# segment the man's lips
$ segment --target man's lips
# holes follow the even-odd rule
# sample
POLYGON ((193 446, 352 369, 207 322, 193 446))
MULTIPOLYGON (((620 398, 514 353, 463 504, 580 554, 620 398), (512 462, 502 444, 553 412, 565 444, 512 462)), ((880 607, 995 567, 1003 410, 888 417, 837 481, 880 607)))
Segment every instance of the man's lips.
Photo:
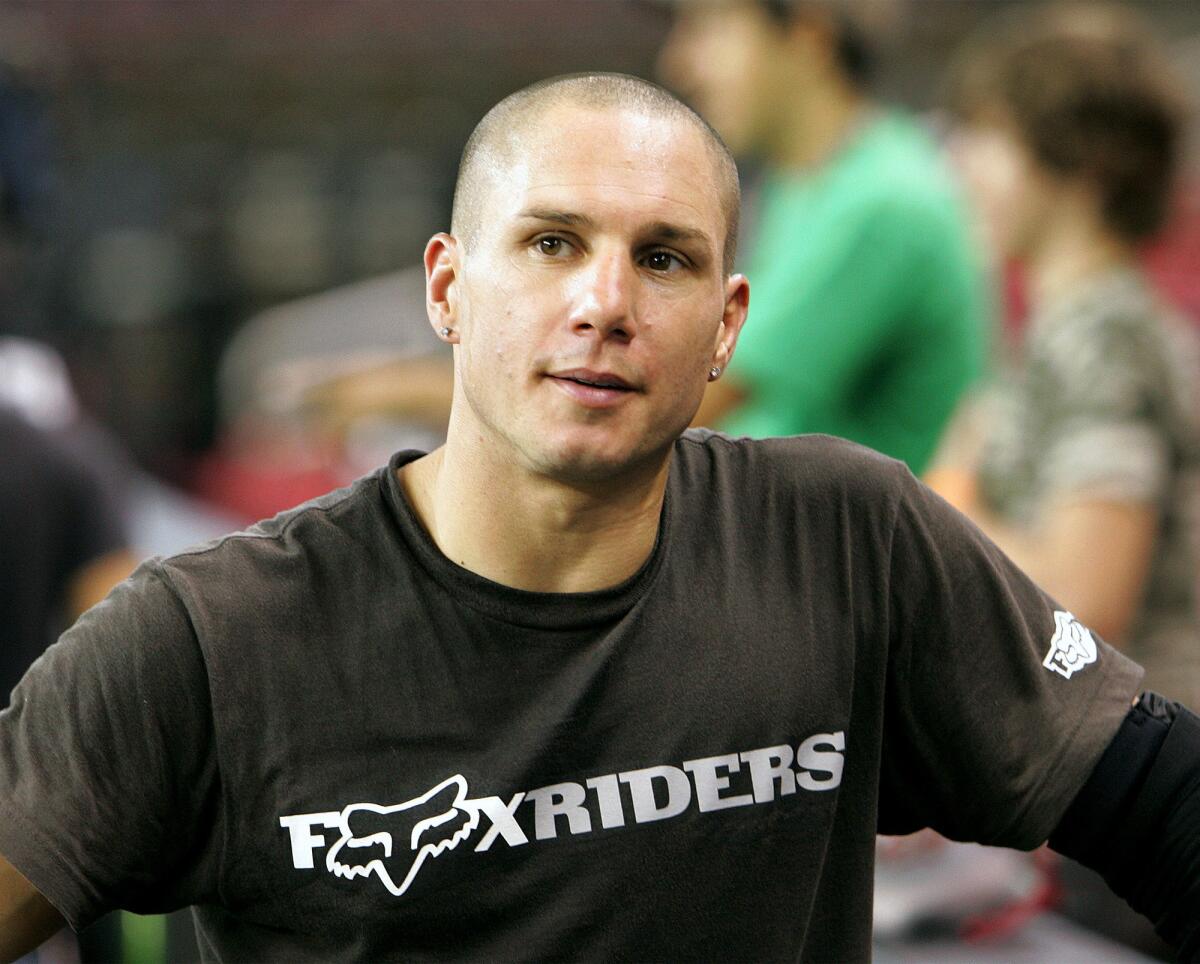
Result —
POLYGON ((567 380, 594 387, 618 389, 624 391, 630 391, 634 388, 624 379, 612 373, 585 369, 573 369, 548 373, 549 377, 562 380, 567 380))
POLYGON ((572 369, 547 373, 547 377, 575 401, 589 408, 603 408, 615 405, 638 390, 626 380, 612 373, 585 369, 572 369))

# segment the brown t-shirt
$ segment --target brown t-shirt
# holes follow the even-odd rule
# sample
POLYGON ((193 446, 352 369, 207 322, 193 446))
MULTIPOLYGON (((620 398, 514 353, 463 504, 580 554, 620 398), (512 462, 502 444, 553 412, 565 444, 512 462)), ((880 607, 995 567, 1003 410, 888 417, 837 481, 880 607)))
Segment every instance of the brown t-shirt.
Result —
POLYGON ((535 594, 502 587, 456 566, 437 551, 405 502, 395 472, 414 452, 356 485, 204 548, 148 564, 64 637, 30 673, 0 723, 0 850, 78 927, 113 906, 155 912, 194 903, 203 952, 211 959, 868 959, 874 834, 931 826, 953 837, 1032 848, 1047 837, 1124 717, 1141 672, 1062 613, 970 525, 889 459, 825 436, 749 441, 691 432, 676 444, 659 535, 645 566, 622 586, 587 594, 535 594))

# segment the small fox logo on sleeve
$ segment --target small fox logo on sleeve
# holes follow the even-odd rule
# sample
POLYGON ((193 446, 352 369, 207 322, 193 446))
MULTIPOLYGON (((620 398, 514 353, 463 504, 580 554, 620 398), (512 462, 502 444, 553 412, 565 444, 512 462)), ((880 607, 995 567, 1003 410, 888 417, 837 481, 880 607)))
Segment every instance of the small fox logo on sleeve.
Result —
POLYGON ((1095 662, 1098 655, 1097 647, 1091 632, 1078 621, 1069 611, 1054 611, 1055 631, 1050 642, 1050 647, 1042 663, 1046 668, 1068 679, 1076 672, 1095 662))
POLYGON ((464 777, 456 774, 419 797, 389 807, 368 803, 347 805, 340 814, 340 837, 327 853, 326 866, 333 874, 348 879, 375 874, 393 896, 403 896, 426 859, 435 858, 468 838, 478 825, 480 811, 467 800, 468 785, 464 777))

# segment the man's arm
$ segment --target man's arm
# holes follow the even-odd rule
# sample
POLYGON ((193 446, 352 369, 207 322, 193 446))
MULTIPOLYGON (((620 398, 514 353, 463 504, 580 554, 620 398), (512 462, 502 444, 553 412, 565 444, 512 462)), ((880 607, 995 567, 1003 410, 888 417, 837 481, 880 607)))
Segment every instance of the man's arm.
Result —
POLYGON ((12 961, 31 951, 63 927, 66 923, 61 915, 21 873, 0 855, 0 961, 12 961))
MULTIPOLYGON (((1026 531, 1003 523, 977 503, 956 505, 1024 571, 1050 594, 1066 605, 1084 623, 1114 645, 1121 646, 1140 604, 1158 530, 1158 511, 1151 505, 1093 497, 1086 492, 1062 493, 1046 508, 1040 526, 1026 531)), ((944 489, 938 492, 954 505, 957 493, 944 489)), ((936 478, 930 480, 936 492, 939 488, 936 478)))
POLYGON ((305 402, 308 411, 339 435, 354 421, 365 417, 384 416, 414 421, 439 431, 444 430, 448 421, 453 391, 453 366, 448 359, 438 356, 425 358, 405 358, 331 378, 309 390, 305 402))
POLYGON ((1146 693, 1135 703, 1097 765, 1049 838, 1050 847, 1101 873, 1113 891, 1154 923, 1158 933, 1178 950, 1181 961, 1200 961, 1200 719, 1190 711, 1153 693, 1146 693))
MULTIPOLYGON (((0 851, 77 930, 116 908, 155 914, 216 898, 223 830, 211 702, 205 663, 188 611, 160 564, 150 563, 115 588, 105 601, 89 610, 32 666, 14 692, 11 706, 0 715, 0 851)), ((62 922, 7 864, 0 864, 0 959, 37 942, 62 922)))
POLYGON ((924 476, 924 481, 954 507, 965 514, 1029 576, 1111 644, 1120 646, 1139 608, 1159 530, 1159 510, 1150 479, 1159 477, 1163 470, 1151 468, 1144 459, 1132 458, 1114 445, 1104 466, 1123 482, 1115 491, 1107 477, 1072 479, 1056 486, 1048 496, 1035 524, 1016 527, 990 511, 980 493, 979 469, 983 444, 995 415, 992 398, 975 398, 962 406, 944 438, 934 465, 924 476))

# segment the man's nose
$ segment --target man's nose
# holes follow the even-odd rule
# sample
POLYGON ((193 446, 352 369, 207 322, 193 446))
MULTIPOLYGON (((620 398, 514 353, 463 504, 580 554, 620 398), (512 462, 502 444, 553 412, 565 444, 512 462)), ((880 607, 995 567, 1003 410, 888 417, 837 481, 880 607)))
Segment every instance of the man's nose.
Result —
POLYGON ((636 268, 625 251, 598 251, 594 251, 576 278, 569 321, 573 332, 580 334, 596 333, 603 337, 614 336, 628 341, 634 336, 636 325, 635 308, 637 283, 636 268))

